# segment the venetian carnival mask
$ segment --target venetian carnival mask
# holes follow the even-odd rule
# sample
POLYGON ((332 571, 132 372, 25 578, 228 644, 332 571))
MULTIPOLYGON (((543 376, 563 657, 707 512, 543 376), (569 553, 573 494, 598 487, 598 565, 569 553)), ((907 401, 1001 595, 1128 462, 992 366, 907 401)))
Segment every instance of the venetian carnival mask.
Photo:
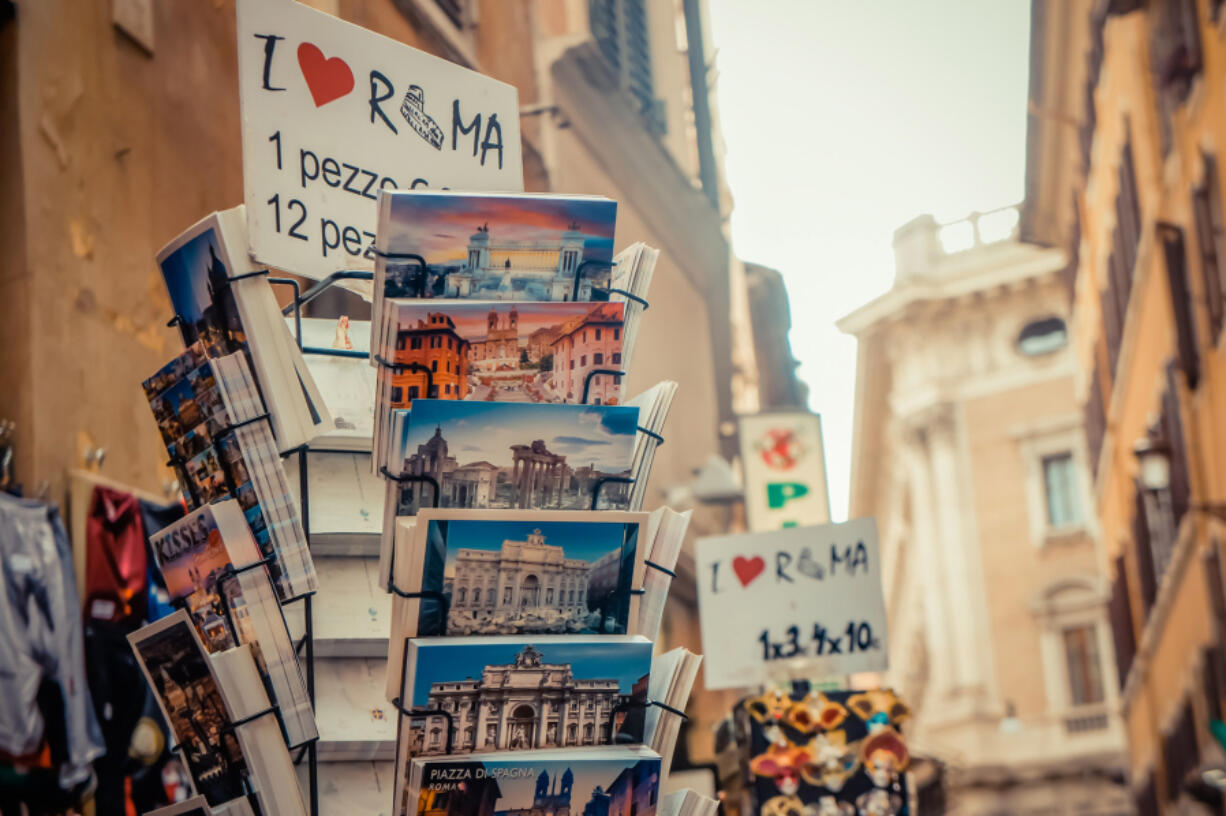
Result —
POLYGON ((799 788, 801 768, 812 759, 808 751, 784 741, 772 744, 765 753, 753 758, 750 762, 750 770, 754 775, 773 778, 777 788, 781 793, 789 796, 795 794, 799 788))
POLYGON ((861 747, 861 757, 865 770, 876 787, 885 788, 896 783, 898 776, 909 765, 909 752, 901 736, 893 729, 885 726, 864 740, 861 747))
POLYGON ((822 692, 813 691, 802 700, 789 706, 783 720, 786 724, 803 733, 808 734, 818 730, 830 731, 839 727, 847 716, 847 709, 842 705, 828 699, 822 692))
POLYGON ((761 723, 776 723, 782 719, 792 704, 790 697, 783 691, 779 689, 769 689, 761 696, 748 700, 745 704, 746 710, 756 720, 761 723))
POLYGON ((760 809, 760 816, 804 816, 804 806, 802 801, 794 795, 780 795, 767 800, 760 809))
POLYGON ((897 725, 910 716, 910 709, 890 689, 877 689, 853 695, 847 699, 847 707, 857 714, 862 720, 869 724, 870 731, 881 725, 897 725))
POLYGON ((845 732, 840 731, 818 734, 807 747, 811 757, 810 761, 801 767, 801 774, 805 781, 812 785, 823 787, 835 792, 840 791, 849 777, 854 774, 858 765, 857 744, 847 745, 845 732))
POLYGON ((856 803, 860 816, 896 816, 902 804, 902 798, 896 794, 892 794, 887 791, 879 789, 875 789, 863 794, 856 799, 856 803))
POLYGON ((851 803, 839 801, 832 796, 821 796, 817 802, 806 806, 804 810, 804 816, 855 816, 855 808, 851 803))

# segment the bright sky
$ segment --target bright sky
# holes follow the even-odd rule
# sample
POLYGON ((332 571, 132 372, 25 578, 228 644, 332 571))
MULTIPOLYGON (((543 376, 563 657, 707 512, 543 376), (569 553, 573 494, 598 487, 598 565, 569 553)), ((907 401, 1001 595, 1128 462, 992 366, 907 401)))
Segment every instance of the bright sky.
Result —
POLYGON ((727 178, 736 203, 731 226, 737 256, 781 270, 788 286, 792 317, 791 345, 811 390, 809 407, 822 415, 833 516, 844 519, 847 507, 855 375, 855 341, 837 331, 833 322, 889 289, 893 279, 892 231, 922 212, 933 213, 942 222, 1021 201, 1023 189, 1030 3, 1026 0, 896 0, 865 2, 838 0, 709 0, 716 57, 716 90, 726 149, 727 178))

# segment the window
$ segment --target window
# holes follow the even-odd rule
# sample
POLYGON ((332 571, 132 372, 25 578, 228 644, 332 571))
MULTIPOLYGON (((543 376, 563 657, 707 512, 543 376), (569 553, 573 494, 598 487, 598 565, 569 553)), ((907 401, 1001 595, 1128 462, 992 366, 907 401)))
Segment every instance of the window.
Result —
POLYGON ((600 328, 595 328, 595 340, 600 341, 602 336, 602 332, 600 328))
POLYGON ((438 360, 436 359, 431 361, 431 372, 438 372, 438 360))
POLYGON ((451 384, 447 383, 448 384, 444 384, 444 394, 448 394, 448 396, 451 392, 451 384))
POLYGON ((416 336, 411 338, 410 343, 410 348, 413 350, 420 350, 422 347, 422 337, 416 336))
POLYGON ((503 604, 510 604, 512 601, 512 593, 513 591, 511 587, 505 587, 503 595, 503 604))
POLYGON ((404 350, 405 346, 406 336, 403 334, 398 334, 395 346, 396 350, 404 350))
POLYGON ((457 599, 458 603, 464 603, 466 599, 466 595, 467 591, 465 588, 459 588, 457 595, 457 599))
POLYGON ((409 387, 409 399, 416 399, 419 395, 419 386, 414 385, 409 387))
POLYGON ((1192 202, 1200 256, 1200 262, 1210 333, 1211 344, 1216 345, 1220 337, 1226 310, 1226 288, 1223 284, 1223 262, 1226 258, 1226 249, 1223 245, 1223 239, 1226 235, 1214 156, 1204 155, 1204 177, 1201 185, 1192 191, 1192 202))
POLYGON ((613 338, 615 342, 616 341, 620 340, 620 328, 614 328, 613 332, 614 332, 613 338))
POLYGON ((599 365, 603 364, 603 354, 599 352, 593 353, 593 362, 595 365, 599 365))
POLYGON ((1194 77, 1201 71, 1202 59, 1198 14, 1196 0, 1160 0, 1152 4, 1148 12, 1150 16, 1150 52, 1154 86, 1158 99, 1160 132, 1163 155, 1168 154, 1172 139, 1172 118, 1175 110, 1188 98, 1194 77))
POLYGON ((645 0, 588 0, 589 20, 593 37, 605 59, 618 77, 621 89, 629 92, 639 103, 644 125, 651 134, 663 134, 666 128, 661 105, 654 95, 650 44, 645 0))
POLYGON ((1017 343, 1019 352, 1026 356, 1039 356, 1051 353, 1065 347, 1068 339, 1067 329, 1063 320, 1057 317, 1052 317, 1031 322, 1024 327, 1019 335, 1017 343))
POLYGON ((581 355, 580 360, 580 365, 582 366, 586 366, 587 362, 587 356, 585 355, 581 355))
POLYGON ((1100 368, 1096 357, 1089 383, 1089 393, 1083 411, 1083 416, 1091 478, 1096 479, 1097 472, 1106 430, 1105 426, 1106 420, 1100 368))
POLYGON ((1169 802, 1178 799, 1182 791, 1185 778, 1196 768, 1200 761, 1194 714, 1189 700, 1185 700, 1180 714, 1172 730, 1164 736, 1162 745, 1163 763, 1167 772, 1166 798, 1169 802))
POLYGON ((1136 654, 1136 640, 1134 631, 1125 559, 1121 554, 1115 560, 1115 575, 1109 609, 1112 629, 1114 638, 1116 664, 1119 686, 1122 690, 1127 681, 1127 677, 1136 654))
POLYGON ((391 390, 391 401, 393 404, 402 402, 403 397, 403 388, 399 386, 394 386, 391 390))
POLYGON ((1077 482, 1074 458, 1069 451, 1057 454, 1043 457, 1042 466, 1048 524, 1053 527, 1061 527, 1075 524, 1080 521, 1077 498, 1077 482))
POLYGON ((1091 705, 1103 702, 1105 697, 1097 639, 1097 627, 1091 624, 1064 628, 1063 638, 1071 706, 1091 705))
POLYGON ((475 605, 479 604, 481 599, 481 588, 474 588, 472 602, 475 605))
POLYGON ((620 365, 622 356, 620 352, 614 352, 612 355, 612 364, 616 365, 620 365))
POLYGON ((1191 295, 1187 274, 1185 245, 1182 229, 1174 225, 1162 223, 1158 225, 1158 233, 1161 240, 1167 269, 1167 274, 1175 327, 1179 362, 1190 389, 1195 389, 1199 379, 1199 356, 1193 319, 1191 295))
POLYGON ((440 744, 441 728, 433 728, 430 732, 429 744, 432 746, 436 746, 440 744))
POLYGON ((569 362, 569 369, 573 371, 575 367, 575 361, 572 357, 569 362))

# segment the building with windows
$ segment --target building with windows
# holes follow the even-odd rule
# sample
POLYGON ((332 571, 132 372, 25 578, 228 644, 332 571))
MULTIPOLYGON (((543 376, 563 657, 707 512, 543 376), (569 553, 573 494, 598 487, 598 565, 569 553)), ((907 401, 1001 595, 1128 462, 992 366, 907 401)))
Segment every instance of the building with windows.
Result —
POLYGON ((474 340, 469 344, 468 354, 471 362, 481 364, 477 368, 494 368, 501 362, 517 368, 520 360, 520 349, 517 307, 511 306, 505 317, 498 313, 497 307, 491 307, 487 320, 487 333, 485 337, 474 340))
POLYGON ((419 321, 416 326, 400 329, 396 336, 393 360, 396 366, 391 375, 390 403, 393 408, 408 408, 416 397, 430 398, 462 399, 468 394, 469 342, 459 335, 452 319, 443 313, 428 313, 426 321, 419 321))
POLYGON ((563 395, 568 402, 582 401, 586 390, 588 404, 610 404, 617 401, 617 388, 620 378, 610 374, 596 374, 596 370, 619 371, 622 364, 621 345, 623 324, 615 304, 603 304, 580 317, 573 318, 562 325, 552 343, 553 365, 548 387, 556 394, 563 395))
POLYGON ((571 614, 581 614, 587 611, 588 577, 593 565, 581 559, 567 558, 561 546, 549 545, 540 530, 536 529, 525 541, 504 540, 499 550, 464 548, 457 550, 450 607, 452 612, 466 612, 482 620, 508 614, 523 615, 549 611, 571 614))
MULTIPOLYGON (((433 683, 430 688, 426 709, 447 712, 451 720, 452 752, 526 749, 609 744, 613 709, 629 697, 620 693, 617 678, 576 678, 569 664, 548 664, 539 650, 528 645, 509 665, 487 665, 479 679, 433 683)), ((424 715, 419 744, 413 750, 414 756, 446 753, 447 715, 424 715)))
POLYGON ((1025 813, 1106 814, 1127 812, 1126 791, 1111 777, 1122 769, 1123 734, 1116 712, 1108 602, 1092 505, 1080 411, 1074 398, 1073 353, 1068 341, 1064 251, 1023 244, 1016 239, 1017 208, 1008 208, 945 225, 922 215, 895 232, 896 274, 891 290, 840 321, 839 327, 859 340, 849 517, 875 516, 879 527, 889 628, 890 668, 884 679, 916 712, 906 734, 919 760, 912 773, 922 801, 939 789, 946 814, 1025 813))
POLYGON ((1226 356, 1222 344, 1226 287, 1226 227, 1219 157, 1226 146, 1226 21, 1220 0, 1162 0, 1076 4, 1034 2, 1027 179, 1029 213, 1025 240, 1066 249, 1070 257, 1065 296, 1071 303, 1075 395, 1086 429, 1091 516, 1100 533, 1112 589, 1111 608, 1120 712, 1127 737, 1127 775, 1136 812, 1143 816, 1198 812, 1222 812, 1222 790, 1213 784, 1226 764, 1226 755, 1210 730, 1226 702, 1226 587, 1222 550, 1226 532, 1226 356))

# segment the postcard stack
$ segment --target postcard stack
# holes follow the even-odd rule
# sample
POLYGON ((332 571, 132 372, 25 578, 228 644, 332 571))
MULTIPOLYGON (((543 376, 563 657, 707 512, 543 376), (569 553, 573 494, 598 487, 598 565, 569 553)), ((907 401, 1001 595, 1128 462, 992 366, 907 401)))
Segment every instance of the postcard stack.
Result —
POLYGON ((197 809, 211 814, 303 814, 307 812, 288 749, 317 741, 319 734, 304 677, 280 605, 316 592, 318 581, 301 520, 281 460, 281 450, 301 445, 334 423, 283 320, 264 273, 253 271, 249 260, 242 207, 208 216, 170 244, 158 257, 186 349, 142 383, 145 394, 191 513, 149 538, 176 612, 129 635, 130 639, 202 802, 197 809))
POLYGON ((622 387, 658 252, 639 244, 613 258, 616 203, 600 197, 385 191, 380 196, 374 307, 370 345, 376 369, 372 467, 386 478, 379 580, 394 594, 386 695, 400 712, 393 811, 397 815, 512 813, 655 814, 681 718, 701 658, 681 648, 652 659, 664 603, 690 516, 666 508, 642 513, 645 484, 677 384, 668 381, 632 397, 622 387))

